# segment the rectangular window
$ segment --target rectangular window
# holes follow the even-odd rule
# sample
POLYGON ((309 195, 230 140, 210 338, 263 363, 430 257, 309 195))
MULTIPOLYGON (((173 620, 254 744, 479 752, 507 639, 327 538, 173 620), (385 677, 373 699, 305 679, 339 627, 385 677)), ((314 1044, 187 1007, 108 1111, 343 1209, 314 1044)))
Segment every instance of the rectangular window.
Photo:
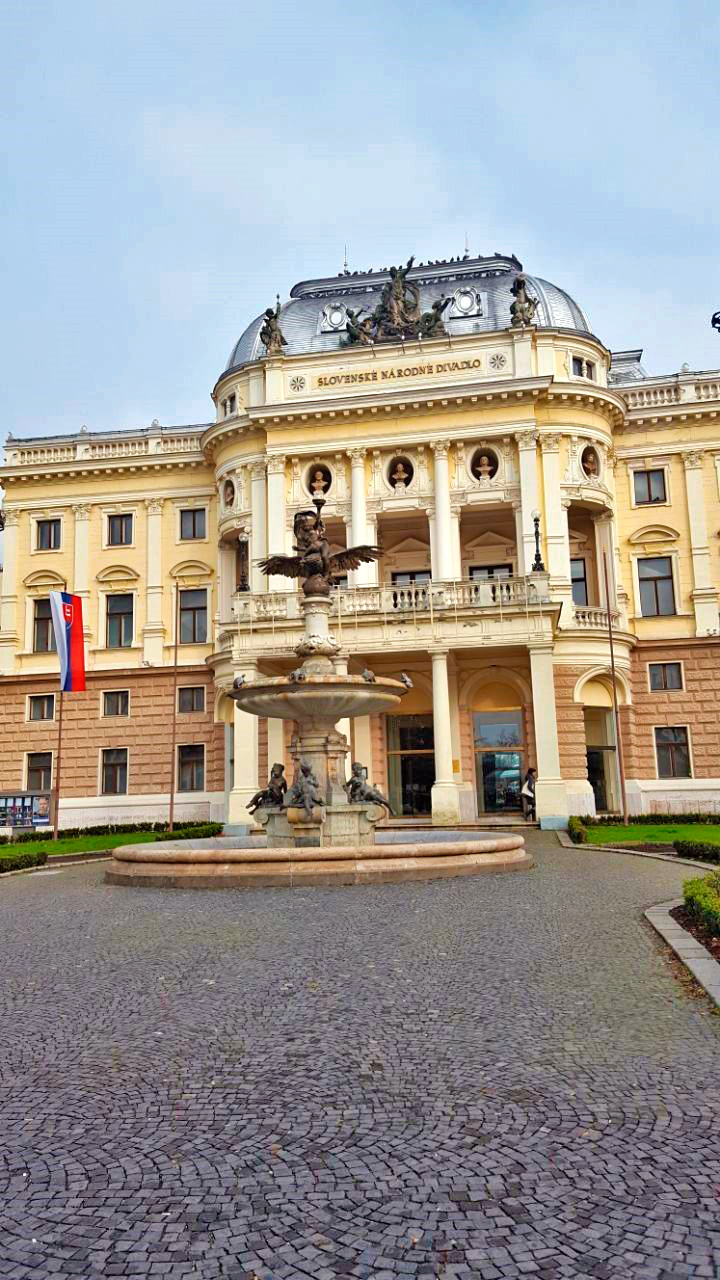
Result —
POLYGON ((582 605, 588 605, 588 600, 586 562, 584 558, 572 558, 570 562, 571 568, 572 597, 575 604, 582 605))
POLYGON ((595 379, 595 365, 592 361, 588 361, 581 357, 574 356, 572 359, 572 371, 574 376, 583 377, 593 380, 595 379))
POLYGON ((651 690, 682 690, 683 686, 682 677, 682 668, 680 662, 672 662, 668 663, 649 663, 649 682, 651 690))
POLYGON ((634 496, 636 505, 640 505, 666 502, 665 472, 662 468, 647 470, 634 470, 634 496))
POLYGON ((582 376, 583 368, 583 360, 579 357, 572 357, 572 367, 573 375, 578 376, 582 376))
POLYGON ((102 767, 101 790, 103 795, 121 795, 127 793, 127 778, 128 752, 126 748, 102 749, 102 767))
POLYGON ((189 509, 180 511, 180 536, 182 540, 204 539, 206 535, 206 514, 205 509, 189 509))
POLYGON ((125 514, 113 515, 108 516, 108 546, 123 546, 132 544, 133 522, 133 517, 131 513, 125 514))
POLYGON ((641 612, 643 617, 672 615, 676 613, 671 557, 651 557, 638 560, 638 572, 641 612))
POLYGON ((27 757, 27 791, 51 791, 52 771, 52 753, 47 751, 42 753, 29 753, 27 757))
POLYGON ((595 379, 595 367, 594 363, 590 361, 585 361, 585 375, 588 379, 593 380, 595 379))
POLYGON ((512 565, 506 564, 497 564, 499 565, 476 566, 470 566, 469 571, 469 576, 471 580, 482 581, 490 579, 507 578, 512 576, 512 565))
POLYGON ((52 550, 59 549, 61 544, 61 522, 58 517, 57 519, 43 519, 37 521, 37 550, 52 550))
POLYGON ((129 690, 105 691, 103 694, 103 715, 113 717, 122 716, 127 717, 129 714, 129 690))
POLYGON ((228 415, 233 415, 236 410, 236 394, 232 393, 228 398, 227 403, 227 411, 228 415))
POLYGON ((106 644, 108 648, 131 647, 133 637, 133 594, 108 595, 106 602, 107 614, 107 635, 106 644))
POLYGON ((183 687, 178 690, 178 710, 182 713, 205 712, 205 690, 204 686, 199 686, 195 687, 183 687))
POLYGON ((180 629, 179 642, 183 644, 196 643, 205 643, 207 639, 207 589, 192 589, 180 591, 180 629))
POLYGON ((56 652, 56 646, 51 617, 50 600, 47 598, 35 600, 34 605, 33 652, 56 652))
POLYGON ((186 745, 178 747, 178 790, 183 792, 204 790, 204 745, 186 745))
POLYGON ((655 731, 655 737, 658 771, 658 777, 663 778, 691 778, 691 773, 689 745, 687 727, 657 727, 655 731))
POLYGON ((29 700, 29 719, 32 721, 50 721, 54 719, 54 706, 55 700, 53 694, 43 694, 39 695, 30 695, 29 700))

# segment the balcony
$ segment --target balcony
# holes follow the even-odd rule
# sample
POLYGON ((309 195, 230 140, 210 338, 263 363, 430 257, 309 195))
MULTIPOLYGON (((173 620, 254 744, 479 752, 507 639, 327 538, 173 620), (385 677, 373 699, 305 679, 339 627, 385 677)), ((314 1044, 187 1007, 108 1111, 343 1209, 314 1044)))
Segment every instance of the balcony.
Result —
MULTIPOLYGON (((426 650, 429 644, 447 643, 457 647, 525 645, 532 640, 551 639, 560 605, 550 599, 547 574, 536 574, 531 576, 490 580, 461 580, 401 586, 387 584, 335 590, 331 598, 331 620, 336 637, 345 651, 362 653, 383 649, 426 650)), ((222 621, 217 628, 216 655, 232 652, 234 660, 240 661, 243 655, 256 657, 291 654, 302 632, 301 594, 296 592, 236 593, 232 599, 232 621, 222 621)))

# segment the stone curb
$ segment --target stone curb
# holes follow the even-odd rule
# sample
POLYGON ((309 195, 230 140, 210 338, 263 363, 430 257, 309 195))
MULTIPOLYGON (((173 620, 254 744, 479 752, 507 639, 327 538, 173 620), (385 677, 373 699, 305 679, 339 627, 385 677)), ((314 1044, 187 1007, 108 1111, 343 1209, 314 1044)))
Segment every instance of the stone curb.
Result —
POLYGON ((720 965, 701 944, 670 915, 671 910, 683 905, 682 899, 675 899, 644 910, 644 915, 647 920, 689 970, 716 1005, 720 1008, 720 965))
POLYGON ((68 861, 58 856, 53 864, 49 861, 44 865, 22 868, 13 871, 2 873, 0 877, 0 886, 4 880, 15 876, 33 874, 50 870, 61 870, 82 865, 88 865, 95 861, 112 861, 112 855, 111 851, 97 851, 94 857, 78 858, 74 855, 68 855, 68 861))

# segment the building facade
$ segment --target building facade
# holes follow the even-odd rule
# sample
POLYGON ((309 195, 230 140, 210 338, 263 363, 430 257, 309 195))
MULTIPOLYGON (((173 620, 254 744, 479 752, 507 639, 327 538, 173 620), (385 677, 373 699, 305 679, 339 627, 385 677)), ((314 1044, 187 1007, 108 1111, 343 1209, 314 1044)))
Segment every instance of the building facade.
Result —
POLYGON ((258 564, 268 554, 291 551, 293 516, 320 493, 332 548, 368 541, 382 545, 382 560, 354 571, 333 593, 333 625, 351 670, 410 674, 413 684, 398 715, 341 723, 353 754, 406 817, 452 823, 516 810, 523 772, 536 766, 538 817, 547 826, 565 825, 569 814, 619 810, 620 787, 611 693, 608 616, 611 612, 629 810, 708 810, 720 806, 719 617, 720 373, 688 371, 661 378, 646 376, 637 350, 610 354, 567 293, 540 278, 526 277, 533 323, 510 323, 518 260, 501 256, 419 265, 408 273, 424 311, 447 298, 437 336, 348 345, 348 322, 373 309, 389 272, 345 275, 297 284, 279 314, 283 354, 268 354, 261 339, 262 316, 245 329, 214 389, 215 420, 206 424, 8 441, 3 468, 4 559, 0 603, 0 791, 46 789, 54 770, 58 678, 47 604, 50 590, 69 589, 83 598, 88 688, 65 699, 62 824, 166 817, 170 787, 175 786, 177 815, 247 821, 245 805, 276 759, 289 767, 292 726, 241 712, 228 695, 235 677, 289 672, 302 628, 297 596, 286 579, 265 579, 258 564))

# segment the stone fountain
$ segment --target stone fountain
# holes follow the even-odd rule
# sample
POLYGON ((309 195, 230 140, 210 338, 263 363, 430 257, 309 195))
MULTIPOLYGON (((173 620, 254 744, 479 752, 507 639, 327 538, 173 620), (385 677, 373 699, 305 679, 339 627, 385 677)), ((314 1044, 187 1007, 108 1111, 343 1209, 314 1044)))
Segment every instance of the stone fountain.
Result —
POLYGON ((256 794, 249 807, 266 833, 261 845, 256 835, 240 841, 232 837, 125 846, 115 850, 105 877, 107 883, 145 887, 210 888, 374 883, 525 869, 534 865, 519 834, 488 839, 445 840, 415 835, 412 843, 394 843, 394 833, 388 833, 389 842, 376 843, 375 826, 388 802, 366 779, 364 766, 354 762, 350 781, 345 782, 346 739, 334 727, 339 720, 395 710, 411 681, 381 677, 368 670, 351 676, 329 629, 329 595, 333 576, 379 557, 379 548, 366 544, 331 556, 322 518, 323 497, 314 498, 315 510, 297 513, 295 521, 296 556, 273 556, 261 564, 264 573, 302 579, 304 635, 296 650, 300 664, 286 676, 235 680, 231 696, 247 713, 293 721, 298 725, 292 747, 294 778, 288 789, 282 764, 273 764, 268 785, 256 794))
MULTIPOLYGON (((348 675, 346 662, 339 657, 339 644, 329 632, 330 588, 335 575, 380 557, 378 547, 363 544, 331 556, 322 517, 323 497, 314 497, 315 511, 298 512, 294 524, 297 556, 272 556, 260 566, 266 574, 302 578, 304 637, 294 650, 302 662, 287 676, 235 681, 231 696, 244 710, 258 716, 294 721, 298 727, 291 746, 296 777, 280 801, 280 788, 269 785, 255 797, 254 817, 265 827, 268 847, 368 846, 375 843, 374 824, 380 819, 385 801, 373 787, 365 790, 379 798, 380 804, 366 799, 353 803, 345 778, 348 743, 335 727, 337 720, 395 710, 408 686, 402 680, 376 676, 369 670, 358 676, 348 675)), ((354 795, 363 795, 362 787, 356 782, 354 795)))

